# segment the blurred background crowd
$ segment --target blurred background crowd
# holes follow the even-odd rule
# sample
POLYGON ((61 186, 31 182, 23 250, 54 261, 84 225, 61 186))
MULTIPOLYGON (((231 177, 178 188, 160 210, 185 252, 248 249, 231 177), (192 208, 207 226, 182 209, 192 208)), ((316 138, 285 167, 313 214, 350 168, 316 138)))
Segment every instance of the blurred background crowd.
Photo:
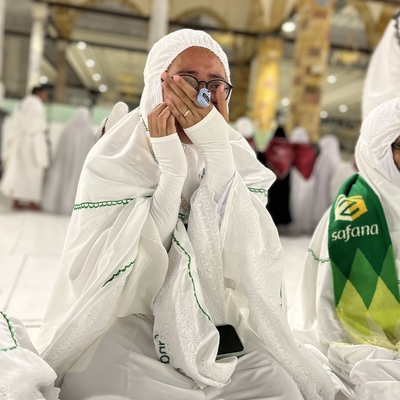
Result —
MULTIPOLYGON (((353 160, 353 152, 362 118, 362 96, 367 69, 373 52, 397 9, 396 1, 317 0, 256 0, 249 2, 221 0, 217 2, 195 1, 190 2, 161 0, 146 1, 124 0, 116 1, 72 0, 68 1, 26 0, 13 1, 3 0, 0 4, 0 44, 4 50, 0 59, 1 169, 2 176, 1 211, 29 208, 55 213, 70 213, 80 169, 86 154, 95 142, 95 134, 115 103, 123 100, 131 110, 138 106, 143 86, 142 71, 148 50, 154 41, 171 31, 185 27, 206 30, 222 45, 229 58, 234 88, 230 104, 231 123, 250 141, 260 160, 275 172, 277 180, 270 193, 269 210, 281 232, 287 234, 310 234, 329 205, 341 182, 356 170, 353 160), (23 193, 13 195, 4 183, 7 160, 11 157, 15 131, 22 126, 16 111, 36 87, 45 89, 41 124, 45 124, 45 142, 38 154, 42 159, 41 171, 21 182, 23 193)), ((32 130, 37 113, 25 109, 20 117, 32 130)), ((10 174, 32 169, 25 156, 10 174)))

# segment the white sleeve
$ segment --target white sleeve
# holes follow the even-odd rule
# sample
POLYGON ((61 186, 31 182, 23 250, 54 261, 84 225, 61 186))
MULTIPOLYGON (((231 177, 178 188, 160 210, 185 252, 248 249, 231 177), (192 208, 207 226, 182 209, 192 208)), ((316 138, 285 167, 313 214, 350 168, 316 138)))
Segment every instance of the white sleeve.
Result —
POLYGON ((157 187, 153 195, 150 211, 160 234, 161 239, 167 251, 171 243, 171 236, 176 224, 180 206, 182 189, 187 175, 187 163, 183 148, 177 133, 159 138, 151 138, 151 142, 153 150, 161 171, 160 179, 157 187))
POLYGON ((214 192, 216 202, 220 199, 233 177, 235 169, 232 150, 229 142, 228 131, 228 125, 218 110, 214 107, 205 118, 190 128, 185 129, 185 132, 194 144, 197 146, 204 157, 206 170, 205 177, 210 183, 211 188, 214 192))

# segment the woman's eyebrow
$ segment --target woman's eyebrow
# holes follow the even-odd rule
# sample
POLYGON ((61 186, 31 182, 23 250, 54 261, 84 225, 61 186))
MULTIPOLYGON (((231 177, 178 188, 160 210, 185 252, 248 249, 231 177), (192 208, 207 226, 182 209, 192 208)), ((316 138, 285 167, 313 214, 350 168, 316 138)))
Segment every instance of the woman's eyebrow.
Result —
MULTIPOLYGON (((192 70, 187 70, 183 69, 185 70, 179 70, 174 74, 180 74, 195 75, 199 72, 198 71, 192 70)), ((224 76, 219 74, 209 73, 208 76, 211 79, 223 79, 224 81, 225 77, 224 76)))
POLYGON ((175 73, 178 74, 186 74, 190 75, 198 73, 196 72, 198 71, 190 70, 179 70, 175 73))

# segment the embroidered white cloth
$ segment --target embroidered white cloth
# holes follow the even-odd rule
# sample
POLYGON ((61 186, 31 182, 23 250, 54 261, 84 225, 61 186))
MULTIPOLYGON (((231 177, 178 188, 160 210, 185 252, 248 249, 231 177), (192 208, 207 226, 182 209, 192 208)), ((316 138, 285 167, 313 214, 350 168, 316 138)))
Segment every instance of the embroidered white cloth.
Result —
POLYGON ((9 400, 57 400, 60 390, 54 387, 54 382, 56 378, 56 374, 50 367, 38 354, 31 342, 28 333, 22 323, 22 322, 14 318, 8 317, 5 313, 0 311, 0 397, 9 400))
MULTIPOLYGON (((396 400, 400 394, 399 352, 368 344, 355 344, 340 323, 335 310, 332 273, 330 265, 328 249, 328 235, 329 211, 327 211, 316 230, 311 241, 299 287, 289 319, 295 337, 303 343, 311 346, 323 364, 336 373, 341 380, 336 380, 336 387, 344 393, 348 399, 366 400, 370 399, 383 400, 396 400)), ((380 199, 388 225, 393 247, 398 276, 400 280, 400 180, 400 171, 392 172, 394 164, 391 145, 400 135, 400 99, 398 98, 386 102, 371 111, 363 123, 355 151, 356 161, 360 173, 380 199), (391 160, 391 167, 383 160, 391 160)))
POLYGON ((162 100, 160 76, 180 52, 191 46, 206 47, 215 53, 224 65, 228 81, 229 70, 225 54, 216 42, 202 31, 182 30, 169 35, 153 46, 145 70, 145 88, 140 108, 129 113, 98 141, 89 154, 83 169, 75 206, 56 282, 38 341, 44 358, 58 373, 58 384, 75 361, 115 323, 115 317, 126 317, 135 314, 154 315, 154 335, 162 338, 172 366, 192 379, 202 388, 221 387, 228 384, 236 365, 236 358, 215 361, 219 338, 214 323, 231 323, 239 326, 239 320, 244 320, 240 334, 244 344, 254 333, 261 338, 262 345, 290 375, 306 399, 333 399, 333 387, 328 376, 311 355, 294 341, 288 325, 281 295, 282 251, 277 231, 265 207, 267 191, 275 176, 260 164, 246 140, 229 126, 218 112, 212 111, 190 130, 226 135, 235 169, 233 178, 222 196, 222 204, 218 204, 211 189, 212 175, 196 145, 183 145, 188 167, 184 190, 188 186, 193 187, 187 231, 177 214, 170 248, 167 253, 158 230, 153 202, 161 172, 149 147, 145 125, 148 113, 162 100))

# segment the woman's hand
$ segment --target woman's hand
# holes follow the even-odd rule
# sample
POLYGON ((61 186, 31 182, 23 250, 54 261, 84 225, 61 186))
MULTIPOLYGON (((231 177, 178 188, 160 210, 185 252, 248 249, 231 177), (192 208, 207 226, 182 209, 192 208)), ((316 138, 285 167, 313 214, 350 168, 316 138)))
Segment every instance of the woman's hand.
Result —
POLYGON ((175 121, 174 115, 170 111, 165 102, 158 105, 148 116, 148 125, 149 133, 151 137, 160 137, 167 136, 176 132, 175 121))
MULTIPOLYGON (((183 79, 178 74, 171 77, 165 72, 161 76, 165 102, 177 121, 184 129, 192 126, 198 123, 209 113, 213 106, 211 102, 206 108, 196 106, 194 102, 197 98, 198 92, 183 79)), ((217 101, 216 108, 223 116, 227 123, 229 119, 226 100, 224 98, 223 88, 222 87, 218 89, 217 96, 217 101)))

